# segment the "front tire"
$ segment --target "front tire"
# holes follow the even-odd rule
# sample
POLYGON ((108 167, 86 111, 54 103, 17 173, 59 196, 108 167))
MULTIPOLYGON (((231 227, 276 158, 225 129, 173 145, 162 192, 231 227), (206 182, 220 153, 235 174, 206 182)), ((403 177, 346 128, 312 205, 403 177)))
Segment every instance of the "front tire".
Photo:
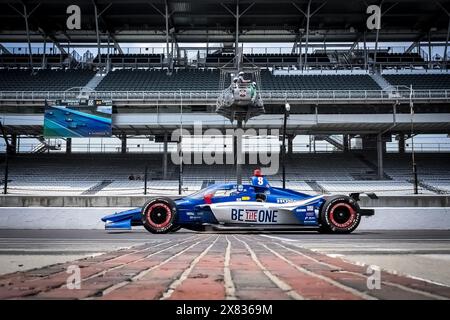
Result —
POLYGON ((149 200, 143 207, 142 212, 142 223, 145 229, 150 232, 156 234, 161 234, 170 232, 177 227, 176 223, 177 213, 176 204, 172 199, 164 197, 160 197, 149 200))
POLYGON ((324 233, 329 233, 348 234, 355 230, 359 225, 361 218, 359 211, 359 206, 355 200, 347 196, 332 196, 327 199, 321 209, 320 216, 321 224, 320 231, 324 233))

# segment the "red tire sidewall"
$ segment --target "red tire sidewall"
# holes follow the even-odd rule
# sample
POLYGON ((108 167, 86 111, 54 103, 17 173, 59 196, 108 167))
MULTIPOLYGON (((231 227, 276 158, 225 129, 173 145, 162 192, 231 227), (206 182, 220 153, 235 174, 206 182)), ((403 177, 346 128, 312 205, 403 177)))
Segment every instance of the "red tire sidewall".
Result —
POLYGON ((339 197, 332 198, 326 201, 322 210, 322 222, 333 232, 351 232, 359 225, 360 219, 360 215, 358 212, 358 205, 352 200, 345 196, 337 196, 339 197), (337 223, 333 216, 334 210, 340 207, 345 207, 350 210, 351 218, 346 222, 342 224, 337 223))
POLYGON ((174 224, 176 213, 176 208, 174 204, 169 201, 165 199, 161 198, 162 199, 155 199, 148 202, 144 207, 142 211, 142 216, 143 224, 150 228, 154 231, 158 233, 162 233, 166 232, 174 226, 174 224), (164 222, 159 224, 156 223, 150 219, 150 213, 157 208, 163 208, 166 212, 167 216, 164 222))

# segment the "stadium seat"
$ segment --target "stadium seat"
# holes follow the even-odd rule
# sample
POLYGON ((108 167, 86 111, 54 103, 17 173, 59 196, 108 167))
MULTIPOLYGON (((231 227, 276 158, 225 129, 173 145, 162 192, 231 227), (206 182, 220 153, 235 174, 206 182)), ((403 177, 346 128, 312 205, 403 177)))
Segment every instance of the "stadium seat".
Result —
MULTIPOLYGON (((220 73, 216 70, 179 70, 168 76, 165 70, 129 70, 119 69, 111 72, 102 80, 97 88, 98 91, 174 91, 182 90, 187 91, 214 91, 218 90, 220 79, 220 73)), ((380 88, 370 76, 366 75, 299 75, 277 76, 272 75, 270 71, 261 71, 262 90, 309 90, 313 91, 320 90, 380 90, 380 88)))
POLYGON ((180 90, 187 91, 217 91, 219 86, 220 75, 218 71, 206 71, 179 70, 170 75, 164 70, 126 70, 122 69, 110 72, 100 83, 97 87, 97 91, 176 91, 180 90))
POLYGON ((391 74, 387 74, 382 76, 390 83, 395 86, 404 86, 409 87, 412 85, 413 89, 418 90, 450 90, 450 74, 391 74))
POLYGON ((368 75, 280 75, 274 76, 268 71, 266 71, 261 74, 263 90, 309 90, 313 91, 318 90, 380 90, 380 88, 376 82, 368 75))

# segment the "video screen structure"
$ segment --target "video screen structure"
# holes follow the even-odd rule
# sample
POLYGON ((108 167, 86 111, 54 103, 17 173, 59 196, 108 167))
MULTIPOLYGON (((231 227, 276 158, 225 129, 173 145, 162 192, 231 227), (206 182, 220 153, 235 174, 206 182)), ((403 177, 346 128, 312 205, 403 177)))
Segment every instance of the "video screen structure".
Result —
POLYGON ((111 101, 97 100, 75 100, 73 101, 58 101, 53 105, 46 104, 44 120, 44 138, 50 138, 97 137, 111 137, 112 133, 112 105, 111 101))

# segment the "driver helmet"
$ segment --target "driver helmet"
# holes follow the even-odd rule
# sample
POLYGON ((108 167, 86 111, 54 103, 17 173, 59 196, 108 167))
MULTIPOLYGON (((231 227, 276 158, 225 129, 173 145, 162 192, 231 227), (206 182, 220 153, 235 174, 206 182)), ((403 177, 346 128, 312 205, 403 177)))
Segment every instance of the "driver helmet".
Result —
POLYGON ((238 80, 238 78, 236 76, 234 79, 233 77, 233 82, 237 82, 238 80))
POLYGON ((243 76, 244 74, 245 73, 241 71, 240 73, 239 71, 239 76, 243 76))
POLYGON ((255 86, 256 86, 256 82, 252 82, 252 85, 255 86))

